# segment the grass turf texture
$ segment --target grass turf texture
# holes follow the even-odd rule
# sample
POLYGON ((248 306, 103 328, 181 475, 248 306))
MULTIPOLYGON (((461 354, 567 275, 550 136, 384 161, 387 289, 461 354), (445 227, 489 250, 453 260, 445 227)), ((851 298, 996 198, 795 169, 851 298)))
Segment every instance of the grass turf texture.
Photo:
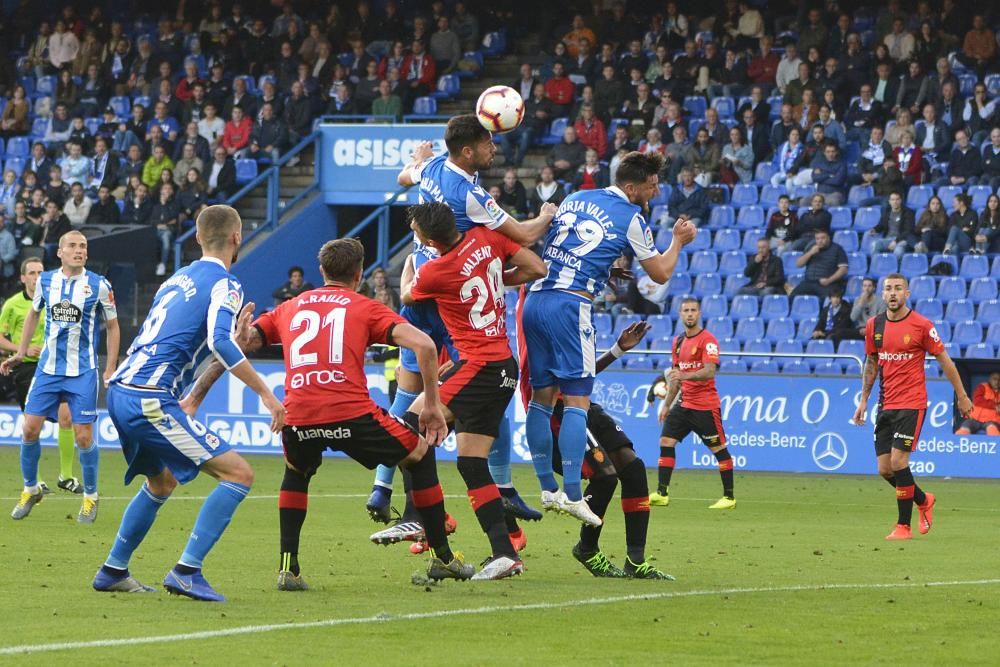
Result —
MULTIPOLYGON (((80 497, 55 491, 20 523, 2 516, 0 602, 5 611, 0 642, 0 664, 47 665, 68 659, 79 665, 167 661, 171 664, 346 664, 401 664, 444 659, 447 664, 580 664, 654 664, 666 657, 679 664, 989 663, 995 660, 995 625, 1000 619, 1000 513, 996 505, 1000 484, 984 481, 920 480, 939 496, 934 530, 905 544, 884 541, 896 515, 893 492, 880 478, 737 474, 738 509, 727 513, 707 510, 721 490, 717 474, 682 470, 675 473, 670 507, 652 509, 648 555, 658 567, 678 577, 676 583, 594 579, 570 555, 579 527, 571 518, 552 516, 527 526, 526 575, 501 582, 447 582, 431 588, 410 584, 411 574, 424 569, 426 557, 409 555, 406 545, 375 546, 366 539, 376 528, 362 508, 373 477, 354 463, 328 459, 314 480, 300 557, 311 592, 284 593, 274 590, 278 549, 276 496, 283 468, 278 456, 250 457, 257 475, 253 491, 206 562, 206 576, 230 601, 207 605, 166 595, 97 594, 90 589, 91 578, 104 559, 124 507, 137 488, 121 486, 122 461, 115 451, 102 451, 100 515, 93 526, 74 523, 80 497), (288 623, 291 627, 226 636, 10 655, 3 650, 13 646, 138 638, 288 623), (437 611, 504 608, 432 617, 437 611), (963 582, 927 587, 930 582, 963 582)), ((201 500, 215 482, 203 478, 175 492, 131 565, 135 577, 156 588, 183 548, 201 500)), ((451 544, 475 563, 486 555, 487 542, 475 521, 453 463, 441 463, 448 508, 460 524, 451 544)), ((17 447, 0 447, 4 511, 9 511, 20 488, 17 447)), ((616 501, 609 510, 601 546, 615 563, 624 561, 623 519, 616 501)), ((517 465, 514 478, 530 502, 538 497, 531 469, 517 465)), ((56 451, 44 449, 41 475, 55 488, 56 451)))

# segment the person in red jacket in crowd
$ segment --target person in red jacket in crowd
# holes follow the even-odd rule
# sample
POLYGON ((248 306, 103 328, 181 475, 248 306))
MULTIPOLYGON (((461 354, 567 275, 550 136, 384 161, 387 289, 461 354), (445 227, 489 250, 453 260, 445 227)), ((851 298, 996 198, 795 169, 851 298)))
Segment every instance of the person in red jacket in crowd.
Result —
POLYGON ((434 88, 436 84, 436 65, 434 59, 427 54, 424 42, 417 38, 412 44, 412 52, 404 59, 400 73, 402 99, 406 111, 412 111, 414 100, 419 97, 428 95, 434 88))
POLYGON ((923 157, 921 147, 914 145, 913 131, 903 130, 900 134, 900 145, 895 148, 893 152, 900 171, 907 185, 918 185, 922 183, 923 175, 923 157))
POLYGON ((574 124, 578 139, 583 145, 596 151, 599 159, 603 159, 607 152, 607 131, 601 120, 596 117, 592 105, 585 104, 581 107, 580 116, 574 124))
POLYGON ((228 155, 234 158, 241 158, 249 144, 252 131, 252 122, 250 118, 244 116, 243 111, 240 107, 233 107, 231 114, 231 120, 225 124, 221 145, 226 151, 228 155))
POLYGON ((575 100, 575 84, 566 76, 565 67, 562 62, 556 62, 553 66, 553 76, 544 84, 546 95, 552 104, 554 117, 567 117, 575 100))
POLYGON ((185 71, 185 75, 177 84, 175 88, 174 95, 180 102, 187 103, 193 95, 193 89, 196 84, 204 84, 198 74, 197 63, 193 60, 188 59, 185 63, 184 67, 185 71))
POLYGON ((771 85, 775 83, 778 66, 780 62, 779 56, 771 50, 773 43, 773 38, 766 35, 760 38, 760 48, 759 53, 754 56, 748 65, 747 74, 751 81, 755 83, 771 85))
POLYGON ((980 384, 975 388, 972 398, 973 408, 967 418, 954 433, 963 435, 981 433, 992 436, 1000 436, 1000 372, 995 371, 990 374, 988 381, 980 384))

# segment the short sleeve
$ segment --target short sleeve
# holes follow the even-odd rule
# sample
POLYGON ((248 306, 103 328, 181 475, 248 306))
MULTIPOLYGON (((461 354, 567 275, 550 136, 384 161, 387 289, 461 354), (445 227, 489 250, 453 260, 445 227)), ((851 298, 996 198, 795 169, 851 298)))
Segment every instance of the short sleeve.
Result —
POLYGON ((936 356, 942 353, 945 349, 944 344, 933 323, 928 320, 924 324, 923 349, 932 356, 936 356))
POLYGON ((842 246, 837 245, 837 266, 845 266, 849 265, 848 258, 846 253, 842 246))
POLYGON ((47 286, 41 277, 39 277, 33 297, 31 306, 34 311, 38 313, 42 312, 45 307, 45 302, 44 295, 47 286))
POLYGON ((405 319, 384 305, 372 300, 370 304, 366 304, 369 317, 369 345, 377 343, 388 344, 393 344, 389 339, 391 331, 396 325, 408 323, 405 319))
POLYGON ((12 309, 11 304, 12 302, 9 298, 0 309, 0 335, 12 335, 11 326, 11 317, 12 309))
POLYGON ((409 170, 409 174, 412 181, 415 185, 419 185, 421 181, 422 177, 422 173, 425 167, 425 166, 429 164, 430 160, 425 160, 425 161, 414 167, 409 170))
POLYGON ((480 186, 476 185, 471 187, 466 194, 466 215, 472 222, 485 226, 489 229, 495 230, 506 222, 509 216, 489 194, 480 186))
POLYGON ((104 318, 106 322, 117 319, 117 309, 112 286, 106 278, 101 278, 100 281, 98 298, 103 312, 104 318))
POLYGON ((227 281, 225 292, 221 299, 217 300, 219 284, 213 292, 213 301, 217 301, 218 307, 228 311, 234 316, 238 314, 242 307, 244 295, 241 284, 231 276, 227 281))
POLYGON ((719 365, 720 361, 720 353, 718 341, 713 337, 708 337, 702 357, 702 363, 711 363, 719 365))
POLYGON ((876 350, 874 342, 874 318, 869 318, 865 327, 865 355, 872 355, 876 354, 876 350))
POLYGON ((410 287, 410 296, 416 300, 426 300, 434 297, 435 276, 433 261, 426 263, 415 271, 413 282, 410 287))
POLYGON ((259 330, 264 340, 264 346, 274 345, 281 342, 281 335, 279 325, 280 315, 283 310, 284 304, 274 310, 261 314, 252 325, 259 330))
POLYGON ((653 234, 644 217, 637 212, 630 221, 628 225, 627 238, 629 245, 638 261, 643 261, 657 255, 658 253, 655 248, 653 234))

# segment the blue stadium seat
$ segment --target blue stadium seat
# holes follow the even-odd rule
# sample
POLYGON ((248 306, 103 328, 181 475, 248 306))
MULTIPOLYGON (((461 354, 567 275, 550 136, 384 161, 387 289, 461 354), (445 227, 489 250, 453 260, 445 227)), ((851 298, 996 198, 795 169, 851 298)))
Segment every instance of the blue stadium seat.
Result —
POLYGON ((483 54, 487 56, 500 56, 504 54, 507 46, 506 35, 505 31, 489 32, 484 36, 482 42, 483 50, 483 54))
POLYGON ((977 320, 988 326, 995 322, 1000 322, 1000 300, 994 299, 981 302, 978 307, 977 320))
POLYGON ((848 279, 844 294, 845 298, 852 301, 860 295, 862 290, 863 276, 850 276, 848 279))
MULTIPOLYGON (((917 275, 910 280, 910 285, 911 299, 915 302, 922 299, 933 298, 936 294, 936 283, 933 277, 925 275, 917 275)), ((906 264, 906 259, 909 255, 903 257, 903 263, 906 264)))
POLYGON ((768 340, 775 341, 792 340, 795 336, 795 322, 791 318, 785 317, 781 317, 770 320, 767 324, 765 335, 768 340))
POLYGON ((775 361, 768 359, 756 359, 751 366, 750 372, 760 374, 776 374, 780 373, 780 368, 775 361))
POLYGON ((669 184, 660 183, 659 188, 658 195, 649 201, 651 206, 662 205, 668 204, 672 189, 669 184))
POLYGON ((735 337, 744 342, 748 340, 753 340, 763 338, 765 334, 765 327, 763 319, 759 318, 746 318, 741 320, 736 324, 735 337))
POLYGON ((809 317, 799 322, 795 340, 806 343, 812 340, 812 334, 815 328, 817 321, 817 317, 809 317))
MULTIPOLYGON (((709 228, 721 230, 727 228, 732 227, 735 221, 735 213, 733 207, 726 205, 719 205, 711 208, 708 223, 709 228)), ((725 231, 735 231, 729 229, 725 231)))
POLYGON ((23 136, 16 136, 8 139, 6 147, 6 157, 8 160, 12 158, 28 158, 30 151, 30 143, 28 138, 23 136))
MULTIPOLYGON (((805 354, 816 354, 821 355, 834 353, 834 346, 832 341, 824 339, 817 339, 806 342, 805 354)), ((808 360, 814 367, 833 360, 828 358, 811 358, 808 360)), ((838 365, 838 374, 839 372, 839 363, 838 365)))
POLYGON ((732 338, 734 325, 732 319, 728 317, 718 317, 707 320, 705 325, 706 329, 719 339, 725 339, 732 338))
POLYGON ((745 205, 739 209, 737 220, 737 226, 743 229, 762 228, 765 223, 764 209, 760 206, 756 205, 745 205))
POLYGON ((952 324, 967 320, 972 320, 975 316, 973 303, 966 299, 957 299, 948 302, 945 312, 945 319, 952 324))
POLYGON ((810 197, 817 192, 817 185, 804 185, 796 186, 792 195, 792 203, 807 197, 810 197))
POLYGON ((629 326, 637 322, 641 321, 642 318, 638 315, 634 314, 620 314, 615 319, 614 328, 612 332, 612 335, 617 337, 619 335, 629 326))
POLYGON ((883 277, 889 274, 898 272, 899 267, 897 257, 892 253, 878 253, 872 256, 868 273, 873 276, 879 278, 883 277))
POLYGON ((34 93, 40 95, 55 95, 58 81, 56 76, 52 75, 38 77, 35 87, 34 93))
POLYGON ((698 254, 698 251, 707 251, 711 246, 711 232, 706 229, 698 229, 695 238, 689 245, 685 247, 685 250, 692 254, 691 260, 693 261, 694 257, 693 256, 698 254))
POLYGON ((960 95, 963 97, 969 97, 973 95, 974 89, 978 79, 975 74, 961 73, 958 76, 960 87, 960 95))
MULTIPOLYGON (((689 271, 696 274, 705 273, 713 273, 717 271, 718 267, 718 256, 713 252, 704 250, 693 253, 690 258, 689 265, 689 271)), ((708 234, 703 232, 698 234, 695 238, 707 238, 708 234)))
POLYGON ((247 159, 240 159, 235 161, 236 179, 237 184, 245 184, 253 180, 258 174, 257 163, 255 160, 247 159))
POLYGON ((85 119, 85 127, 92 137, 96 135, 103 121, 99 118, 94 117, 85 119))
POLYGON ((686 272, 688 269, 688 260, 689 256, 687 252, 681 252, 678 256, 677 264, 675 268, 675 272, 686 272))
POLYGON ((131 100, 126 96, 116 96, 109 99, 109 104, 113 109, 117 118, 128 118, 130 114, 131 104, 131 100))
POLYGON ((984 342, 985 343, 976 343, 966 348, 964 356, 967 358, 984 359, 996 359, 996 351, 992 345, 984 342))
POLYGON ((958 274, 967 279, 973 279, 988 276, 990 268, 988 258, 983 255, 970 255, 963 256, 958 274))
POLYGON ((983 328, 982 324, 974 320, 956 322, 953 331, 952 342, 956 343, 964 347, 970 345, 982 342, 983 338, 983 328))
MULTIPOLYGON (((606 350, 612 348, 616 341, 614 337, 609 334, 597 334, 596 339, 596 349, 601 350, 606 350)), ((513 331, 513 329, 508 328, 509 331, 513 331)))
POLYGON ((909 209, 918 210, 926 207, 929 200, 934 194, 933 186, 929 185, 915 185, 910 187, 908 192, 905 204, 909 209))
POLYGON ((631 370, 652 370, 654 367, 654 358, 648 355, 630 354, 626 356, 626 367, 631 370))
POLYGON ((912 281, 918 277, 924 277, 928 270, 928 259, 926 254, 922 253, 909 253, 903 255, 899 267, 899 272, 911 280, 911 294, 912 292, 912 281))
POLYGON ((722 254, 720 260, 719 271, 723 276, 738 275, 742 275, 746 266, 747 258, 743 252, 738 250, 732 250, 722 254))
POLYGON ((144 96, 140 95, 133 98, 132 107, 139 105, 143 106, 147 113, 147 117, 150 117, 150 112, 151 100, 149 96, 144 96))
POLYGON ((764 237, 765 230, 761 229, 753 229, 747 230, 743 233, 742 251, 748 254, 756 254, 757 250, 756 244, 758 240, 764 237))
POLYGON ((595 313, 592 318, 592 321, 595 331, 598 335, 603 334, 611 334, 613 325, 611 314, 604 312, 606 313, 595 313))
MULTIPOLYGON (((39 139, 45 135, 49 122, 47 118, 36 117, 32 122, 31 133, 31 137, 39 139)), ((48 179, 40 179, 43 181, 48 179)))
POLYGON ((726 357, 721 360, 720 370, 725 373, 745 374, 748 370, 747 366, 741 359, 734 357, 726 357))
POLYGON ((414 98, 413 111, 413 115, 435 115, 437 112, 437 102, 435 98, 428 96, 414 98))
POLYGON ((837 348, 837 352, 840 354, 848 354, 856 356, 859 360, 863 361, 866 357, 865 350, 865 345, 864 341, 858 340, 841 340, 837 348))
POLYGON ((853 359, 849 359, 847 360, 841 360, 841 365, 844 371, 844 374, 853 377, 857 377, 861 375, 862 369, 862 365, 853 359))
POLYGON ((850 188, 848 195, 847 205, 851 208, 855 209, 861 206, 861 203, 866 200, 874 197, 874 189, 869 185, 855 185, 850 188))
POLYGON ((944 307, 942 302, 937 298, 929 297, 916 300, 914 308, 917 312, 933 321, 941 320, 944 315, 944 307))
POLYGON ((991 267, 990 276, 1000 281, 1000 256, 994 257, 991 267))
POLYGON ((940 367, 936 362, 925 362, 925 374, 927 378, 938 378, 942 375, 940 367))
POLYGON ((975 185, 969 187, 967 193, 972 199, 972 204, 971 209, 978 210, 985 208, 989 197, 993 192, 989 185, 975 185))
POLYGON ((818 317, 820 310, 820 302, 818 297, 810 295, 798 295, 792 300, 790 312, 790 317, 797 322, 801 322, 805 319, 818 317))
POLYGON ((686 272, 682 273, 676 272, 668 283, 668 295, 685 295, 691 293, 692 284, 690 274, 686 272))
MULTIPOLYGON (((249 75, 240 75, 234 77, 234 81, 238 79, 242 79, 246 85, 247 92, 255 96, 259 91, 257 87, 257 83, 254 77, 249 75)), ((345 67, 349 66, 349 62, 345 63, 345 67)), ((346 54, 349 56, 352 54, 346 54)))
POLYGON ((756 296, 746 295, 738 295, 732 299, 730 309, 732 317, 739 319, 758 316, 758 302, 756 296))
POLYGON ((941 301, 946 302, 957 299, 965 299, 967 292, 965 279, 957 276, 945 276, 939 284, 937 296, 941 301))
POLYGON ((710 295, 722 293, 722 278, 720 274, 714 273, 706 273, 697 275, 693 289, 693 294, 698 297, 702 297, 710 295))
POLYGON ((691 115, 692 117, 700 119, 704 118, 707 107, 707 102, 705 98, 701 96, 689 96, 684 98, 683 103, 683 109, 691 115))
POLYGON ((672 349, 674 337, 669 333, 651 339, 649 345, 649 350, 656 350, 671 351, 672 349))
POLYGON ((857 210, 854 221, 854 228, 860 231, 867 231, 875 227, 881 219, 881 209, 878 207, 870 206, 868 207, 862 207, 857 210))
MULTIPOLYGON (((772 350, 770 342, 761 338, 756 340, 749 340, 744 343, 743 351, 758 354, 770 354, 772 350)), ((768 357, 748 356, 743 356, 744 361, 752 365, 753 363, 762 359, 768 359, 768 357)))
POLYGON ((793 359, 786 361, 782 367, 782 374, 805 375, 811 375, 812 370, 809 364, 804 359, 793 359))
POLYGON ((989 324, 986 335, 985 342, 995 346, 1000 346, 1000 321, 989 324))
POLYGON ((564 131, 568 124, 568 118, 563 117, 554 119, 551 124, 547 134, 539 139, 538 142, 544 145, 554 145, 561 142, 564 131))
POLYGON ((796 261, 803 253, 795 251, 788 251, 781 255, 781 260, 783 264, 784 272, 786 276, 799 275, 804 274, 805 268, 796 266, 796 261))
POLYGON ((766 101, 770 106, 769 119, 773 120, 778 118, 780 114, 780 110, 783 103, 783 99, 780 95, 768 97, 766 101))
POLYGON ((1000 94, 1000 74, 988 74, 984 80, 988 93, 991 97, 995 97, 1000 94))
POLYGON ((437 99, 451 99, 457 97, 460 92, 460 82, 459 77, 455 74, 445 74, 438 79, 437 88, 435 91, 431 92, 431 96, 437 99))
POLYGON ((973 303, 978 304, 982 302, 996 299, 998 294, 997 283, 995 279, 988 277, 980 277, 972 280, 969 287, 968 297, 973 303))
POLYGON ((728 185, 721 183, 709 184, 707 193, 711 201, 719 200, 720 204, 728 204, 731 196, 730 189, 728 185))
POLYGON ((858 252, 851 252, 846 254, 848 255, 848 275, 865 275, 868 271, 868 258, 864 253, 858 252))
POLYGON ((19 157, 17 158, 8 158, 4 165, 4 171, 10 170, 14 171, 17 176, 20 177, 24 170, 26 165, 26 159, 19 157))
POLYGON ((778 294, 763 296, 760 315, 765 321, 788 316, 789 312, 789 301, 786 296, 778 294))
POLYGON ((711 106, 718 112, 720 119, 726 119, 734 117, 736 106, 732 98, 728 97, 717 97, 712 100, 711 106))
POLYGON ((729 275, 725 280, 724 292, 727 297, 735 297, 742 288, 749 283, 749 279, 741 275, 729 275))
MULTIPOLYGON (((803 351, 803 346, 801 342, 788 338, 790 339, 779 340, 775 342, 774 352, 780 354, 790 354, 801 355, 803 351)), ((786 358, 787 363, 788 358, 786 358)))
POLYGON ((728 299, 723 294, 716 294, 704 297, 701 301, 701 308, 702 318, 707 319, 726 316, 728 315, 729 305, 728 299))
POLYGON ((734 185, 731 197, 731 204, 734 208, 738 209, 744 206, 758 203, 758 191, 756 186, 749 184, 741 184, 734 185))
POLYGON ((938 188, 936 194, 950 211, 953 199, 956 195, 964 193, 962 186, 952 185, 946 185, 938 188))
MULTIPOLYGON (((739 250, 741 246, 741 237, 739 231, 735 229, 721 229, 714 234, 713 247, 716 251, 723 252, 739 250)), ((712 210, 713 214, 723 207, 717 207, 712 210)))
POLYGON ((958 274, 958 259, 953 255, 946 255, 938 254, 933 256, 930 262, 930 267, 933 269, 938 263, 946 263, 951 265, 952 269, 952 275, 958 274))
POLYGON ((755 185, 764 185, 769 184, 774 172, 773 164, 768 160, 760 162, 755 169, 753 183, 755 185))
POLYGON ((850 229, 852 225, 852 212, 850 208, 845 206, 835 206, 827 209, 831 215, 831 228, 833 231, 850 229))
POLYGON ((837 376, 842 375, 842 368, 838 360, 828 360, 826 361, 822 361, 814 366, 814 374, 822 376, 837 376))
POLYGON ((856 252, 859 248, 858 239, 858 235, 856 232, 844 229, 835 231, 833 237, 833 242, 841 246, 847 252, 856 252))
POLYGON ((779 197, 788 193, 787 192, 784 186, 765 185, 761 190, 759 202, 761 206, 768 207, 777 206, 779 197))

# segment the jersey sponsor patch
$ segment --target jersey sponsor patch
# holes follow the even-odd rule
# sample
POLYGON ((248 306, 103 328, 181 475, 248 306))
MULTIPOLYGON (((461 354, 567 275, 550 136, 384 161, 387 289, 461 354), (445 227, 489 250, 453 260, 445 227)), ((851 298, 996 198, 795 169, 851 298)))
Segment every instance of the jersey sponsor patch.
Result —
POLYGON ((651 229, 647 226, 644 230, 644 239, 647 246, 652 247, 654 246, 654 238, 651 229))
POLYGON ((66 299, 60 302, 52 305, 50 309, 50 317, 53 322, 61 324, 79 324, 83 318, 83 313, 81 309, 66 299))
POLYGON ((501 208, 491 196, 485 202, 484 206, 487 213, 493 218, 498 219, 503 215, 503 211, 501 208))
POLYGON ((940 342, 941 340, 939 335, 935 327, 931 327, 929 331, 929 334, 932 339, 936 342, 940 342))
POLYGON ((717 355, 719 351, 718 346, 714 343, 708 343, 706 346, 706 352, 711 355, 717 355))
POLYGON ((238 311, 240 303, 240 294, 235 290, 229 290, 223 302, 223 306, 234 312, 238 311))
POLYGON ((84 296, 89 298, 93 293, 93 291, 89 284, 85 284, 82 289, 84 296))

